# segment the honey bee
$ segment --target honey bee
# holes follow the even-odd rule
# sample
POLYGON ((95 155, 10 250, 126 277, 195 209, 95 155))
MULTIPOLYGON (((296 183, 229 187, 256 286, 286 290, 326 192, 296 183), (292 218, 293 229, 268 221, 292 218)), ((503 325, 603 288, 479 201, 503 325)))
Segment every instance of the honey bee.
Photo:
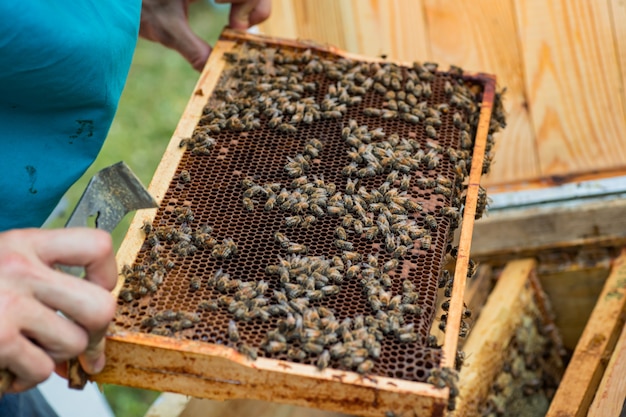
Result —
POLYGON ((256 360, 258 356, 258 354, 257 349, 245 343, 242 343, 242 344, 238 346, 238 351, 242 354, 246 356, 251 360, 256 360))
POLYGON ((381 116, 383 111, 384 110, 376 108, 370 107, 363 109, 363 113, 367 116, 381 116))
POLYGON ((404 333, 401 333, 397 334, 397 339, 402 343, 411 343, 416 342, 418 337, 416 333, 414 332, 408 332, 404 333))
POLYGON ((408 253, 408 249, 407 247, 403 245, 399 245, 392 253, 392 257, 396 258, 396 259, 405 257, 408 253))
POLYGON ((301 227, 306 228, 310 227, 311 225, 317 221, 317 219, 315 216, 311 215, 305 215, 301 224, 301 227))
POLYGON ((357 264, 349 266, 346 271, 346 275, 345 275, 347 279, 352 279, 357 276, 360 273, 361 267, 357 264))
POLYGON ((290 242, 286 235, 280 232, 276 232, 274 236, 276 241, 281 245, 281 247, 285 248, 289 246, 290 242))
POLYGON ((426 137, 427 136, 430 138, 437 138, 437 133, 436 129, 432 126, 431 125, 427 125, 425 128, 426 137))
MULTIPOLYGON (((152 229, 152 223, 148 221, 144 221, 143 225, 141 226, 141 230, 147 235, 151 233, 152 229)), ((153 246, 155 245, 150 245, 153 246)))
POLYGON ((391 259, 383 264, 382 269, 385 272, 389 272, 397 268, 399 264, 399 262, 398 260, 394 258, 395 259, 391 259))
POLYGON ((455 127, 460 128, 463 124, 463 119, 461 114, 457 112, 456 111, 453 115, 453 123, 455 127))
POLYGON ((190 208, 186 207, 185 208, 179 207, 177 208, 176 208, 174 213, 178 215, 176 219, 177 223, 189 223, 193 222, 194 218, 194 216, 193 212, 190 208))
POLYGON ((468 268, 467 277, 471 279, 476 273, 478 266, 478 265, 473 259, 469 259, 468 268))
POLYGON ((300 361, 306 359, 307 355, 307 353, 300 349, 295 348, 291 347, 287 352, 287 354, 288 358, 292 360, 296 360, 300 361))
POLYGON ((249 211, 254 211, 254 203, 252 199, 245 197, 244 197, 242 201, 244 208, 249 211))
POLYGON ((134 300, 134 294, 131 290, 125 289, 121 291, 119 295, 122 300, 128 303, 134 300))
POLYGON ((150 330, 150 334, 152 334, 162 336, 169 336, 171 332, 166 329, 158 328, 154 328, 150 330))
POLYGON ((146 278, 142 279, 142 285, 151 293, 155 293, 158 289, 158 285, 151 279, 146 278))
POLYGON ((435 180, 431 178, 421 177, 416 180, 416 184, 421 188, 424 189, 429 188, 433 188, 437 185, 435 180))
POLYGON ((330 296, 335 295, 339 293, 341 289, 339 286, 335 285, 326 285, 321 288, 321 292, 326 296, 330 296))
POLYGON ((378 226, 374 225, 365 229, 365 235, 366 239, 371 240, 372 240, 379 234, 379 230, 378 226))
POLYGON ((436 230, 437 226, 437 222, 434 216, 432 215, 427 215, 424 219, 425 222, 431 229, 436 230))
POLYGON ((141 326, 146 328, 151 329, 158 326, 160 322, 153 317, 149 317, 141 321, 141 326))
POLYGON ((393 110, 383 110, 380 116, 383 120, 385 120, 394 119, 398 117, 398 112, 393 110))
POLYGON ((308 250, 307 246, 302 244, 293 243, 289 243, 289 245, 286 249, 288 253, 293 254, 306 254, 308 250))
POLYGON ((285 225, 288 227, 295 227, 300 225, 303 221, 303 220, 302 216, 297 215, 295 216, 289 216, 285 218, 285 225))
POLYGON ((234 320, 230 320, 229 322, 228 329, 228 334, 229 340, 233 342, 237 342, 240 340, 240 336, 238 330, 236 322, 234 320))
POLYGON ((208 300, 203 300, 199 302, 198 307, 198 309, 202 310, 206 310, 215 311, 219 308, 217 300, 207 299, 208 300))
POLYGON ((454 89, 450 81, 445 81, 444 86, 444 93, 447 95, 452 95, 454 91, 454 89))
POLYGON ((431 96, 432 95, 432 91, 431 84, 429 83, 423 83, 422 86, 422 96, 426 97, 427 98, 431 96))
POLYGON ((440 194, 443 195, 447 197, 451 197, 452 194, 452 190, 451 189, 440 184, 439 184, 434 188, 433 192, 436 194, 440 194))
POLYGON ((427 235, 429 234, 422 236, 420 239, 421 244, 420 246, 421 248, 426 250, 430 249, 432 243, 432 239, 431 235, 427 235))
POLYGON ((184 183, 188 183, 191 182, 191 177, 189 171, 185 170, 182 170, 179 174, 179 176, 178 177, 180 181, 184 183))
POLYGON ((348 251, 352 251, 354 248, 352 243, 348 241, 341 239, 336 239, 335 242, 335 246, 340 249, 343 250, 348 251))
POLYGON ((473 147, 473 143, 471 138, 468 132, 466 131, 461 131, 460 134, 461 149, 470 149, 473 147))
MULTIPOLYGON (((279 132, 286 133, 296 133, 298 128, 291 124, 287 123, 281 123, 277 125, 277 129, 279 132)), ((272 122, 272 120, 269 121, 272 122)), ((282 116, 281 119, 282 121, 282 116)))

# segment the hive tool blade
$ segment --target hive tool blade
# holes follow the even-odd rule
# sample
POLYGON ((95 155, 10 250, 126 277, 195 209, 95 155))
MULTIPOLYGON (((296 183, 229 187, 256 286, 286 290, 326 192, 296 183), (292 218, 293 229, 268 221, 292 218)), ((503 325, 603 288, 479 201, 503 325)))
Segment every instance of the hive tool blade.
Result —
MULTIPOLYGON (((121 161, 100 171, 93 176, 69 219, 64 227, 87 227, 90 218, 94 217, 95 227, 110 233, 129 212, 141 209, 158 207, 157 203, 126 163, 121 161)), ((61 270, 72 275, 81 276, 83 267, 60 266, 61 270)))

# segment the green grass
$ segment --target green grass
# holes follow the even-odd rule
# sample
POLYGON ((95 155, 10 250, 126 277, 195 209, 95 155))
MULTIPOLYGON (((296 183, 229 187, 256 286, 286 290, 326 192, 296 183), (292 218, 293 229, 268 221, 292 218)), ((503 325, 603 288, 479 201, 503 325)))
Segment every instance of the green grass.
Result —
MULTIPOLYGON (((184 109, 199 75, 177 52, 165 48, 160 45, 140 39, 138 43, 125 89, 121 98, 118 110, 106 142, 98 158, 83 177, 72 186, 65 196, 70 210, 51 223, 50 227, 62 227, 92 176, 101 169, 122 160, 126 162, 147 187, 184 109)), ((104 385, 104 393, 117 417, 134 417, 143 416, 158 393, 149 391, 110 385, 104 385)), ((204 2, 198 2, 191 6, 190 18, 192 26, 199 36, 213 44, 227 21, 227 9, 211 7, 204 2)), ((132 215, 130 213, 112 234, 116 247, 120 244, 128 228, 132 215)))

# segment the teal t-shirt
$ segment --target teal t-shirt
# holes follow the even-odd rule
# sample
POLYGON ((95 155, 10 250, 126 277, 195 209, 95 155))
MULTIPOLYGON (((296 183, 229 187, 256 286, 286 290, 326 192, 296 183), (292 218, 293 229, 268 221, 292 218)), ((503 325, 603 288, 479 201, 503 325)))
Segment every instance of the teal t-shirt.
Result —
POLYGON ((137 39, 142 0, 1 0, 0 5, 0 230, 41 225, 66 191, 85 171, 97 156, 110 127, 128 73, 137 39))

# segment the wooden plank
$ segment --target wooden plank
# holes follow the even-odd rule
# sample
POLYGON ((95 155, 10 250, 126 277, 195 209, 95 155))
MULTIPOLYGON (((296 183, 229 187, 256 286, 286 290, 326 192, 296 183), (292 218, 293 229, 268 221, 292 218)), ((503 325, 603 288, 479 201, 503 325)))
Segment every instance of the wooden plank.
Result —
POLYGON ((283 37, 295 39, 299 37, 298 29, 296 24, 295 13, 292 0, 272 0, 272 11, 270 17, 265 21, 259 25, 260 31, 267 35, 277 37, 283 37))
POLYGON ((547 417, 574 416, 584 416, 587 412, 606 366, 606 358, 614 347, 624 324, 624 314, 626 310, 626 248, 614 262, 601 294, 581 337, 549 409, 547 417))
POLYGON ((484 88, 483 95, 483 102, 481 106, 480 117, 476 131, 476 137, 466 192, 461 231, 459 237, 458 253, 454 273, 454 283, 450 300, 450 306, 442 349, 443 355, 441 366, 453 368, 455 363, 461 319, 464 309, 463 302, 470 256, 471 244, 479 190, 486 145, 486 139, 489 127, 489 122, 493 106, 493 100, 495 93, 495 83, 487 83, 484 88))
POLYGON ((333 45, 349 52, 370 56, 386 55, 390 59, 404 61, 425 60, 429 58, 429 49, 421 0, 366 1, 354 0, 308 0, 304 1, 280 0, 273 7, 279 12, 274 14, 260 26, 262 32, 272 36, 307 39, 320 43, 333 45))
POLYGON ((589 411, 588 417, 594 417, 617 416, 622 412, 626 402, 626 327, 624 327, 617 343, 606 370, 589 411))
POLYGON ((499 86, 508 88, 504 100, 508 126, 496 136, 496 163, 492 166, 491 173, 482 181, 487 185, 506 183, 537 178, 540 173, 536 150, 535 136, 528 112, 523 77, 522 60, 517 38, 515 11, 512 3, 508 1, 492 0, 473 2, 462 0, 424 0, 427 21, 428 37, 431 47, 431 59, 447 67, 451 64, 459 65, 466 69, 485 71, 497 75, 499 86))
POLYGON ((626 22, 626 3, 622 0, 609 0, 610 12, 612 19, 612 28, 619 68, 621 75, 621 81, 620 90, 622 94, 622 103, 626 118, 626 25, 623 23, 626 22))
POLYGON ((626 120, 619 91, 620 81, 617 58, 615 52, 611 18, 608 1, 568 1, 514 0, 524 66, 525 82, 533 124, 537 137, 541 175, 545 176, 594 171, 624 167, 626 159, 626 120))
POLYGON ((529 283, 529 277, 536 266, 536 261, 532 259, 525 259, 511 262, 504 269, 468 339, 464 346, 466 365, 461 370, 460 374, 459 395, 455 417, 470 416, 477 415, 480 403, 486 398, 496 374, 501 370, 504 357, 504 352, 516 329, 521 321, 521 317, 527 305, 532 302, 533 294, 533 287, 529 283))
POLYGON ((472 245, 472 256, 477 259, 496 258, 503 260, 517 256, 531 256, 548 249, 582 246, 617 245, 626 243, 626 218, 623 214, 626 210, 626 201, 622 199, 609 201, 600 201, 570 206, 523 209, 497 212, 476 222, 472 245))
POLYGON ((343 412, 365 416, 379 416, 391 410, 401 415, 442 415, 447 401, 447 390, 438 389, 430 384, 407 381, 383 377, 369 378, 355 373, 331 369, 319 371, 313 366, 262 358, 252 361, 229 347, 199 342, 181 340, 146 334, 118 332, 107 338, 107 365, 103 372, 93 378, 100 383, 123 383, 128 386, 178 393, 199 397, 222 400, 247 398, 343 412))

